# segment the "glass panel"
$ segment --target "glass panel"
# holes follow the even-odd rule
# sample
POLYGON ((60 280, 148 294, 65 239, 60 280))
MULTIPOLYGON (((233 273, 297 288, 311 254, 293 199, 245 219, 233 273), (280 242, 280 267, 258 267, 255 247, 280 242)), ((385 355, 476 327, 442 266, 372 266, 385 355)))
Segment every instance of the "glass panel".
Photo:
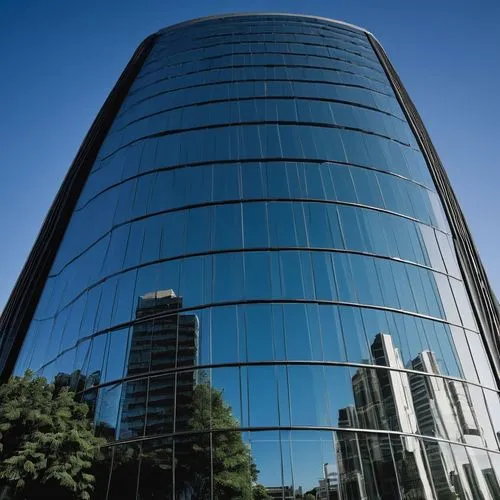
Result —
POLYGON ((290 460, 286 460, 286 453, 283 449, 289 444, 280 438, 280 433, 273 431, 267 432, 252 432, 249 437, 251 454, 257 470, 256 485, 261 492, 263 488, 269 496, 273 494, 275 498, 283 498, 283 494, 293 495, 293 486, 291 480, 290 460))
POLYGON ((242 205, 243 215, 243 226, 244 242, 245 248, 260 248, 269 246, 268 226, 267 217, 267 206, 263 203, 246 203, 242 205))
POLYGON ((138 493, 137 498, 144 499, 152 499, 161 498, 167 500, 172 500, 175 498, 173 476, 173 444, 171 439, 165 438, 149 440, 142 442, 140 469, 138 493))
POLYGON ((214 280, 213 284, 214 302, 230 301, 242 296, 243 288, 243 254, 223 254, 221 255, 214 255, 213 259, 214 265, 214 280))
POLYGON ((483 391, 485 396, 486 404, 489 416, 491 420, 495 436, 498 442, 500 442, 500 401, 498 392, 484 389, 483 391))
POLYGON ((478 329, 471 307, 469 298, 468 298, 463 282, 451 278, 449 279, 457 307, 464 327, 472 330, 477 331, 478 329))
MULTIPOLYGON (((289 442, 293 487, 296 493, 306 495, 315 489, 331 495, 335 493, 337 474, 337 462, 336 464, 334 437, 332 432, 314 431, 292 431, 283 434, 282 440, 284 452, 284 458, 288 455, 285 437, 289 442)), ((287 462, 283 459, 284 467, 287 462)))
POLYGON ((175 375, 164 375, 166 376, 151 377, 149 383, 148 397, 146 414, 145 435, 164 434, 168 434, 174 432, 175 399, 175 375))
POLYGON ((448 235, 439 231, 436 231, 436 236, 440 250, 448 272, 451 275, 456 276, 460 276, 460 272, 454 250, 452 247, 451 237, 448 235))
POLYGON ((120 400, 122 392, 122 385, 119 384, 99 388, 95 416, 95 429, 96 435, 104 437, 108 439, 114 439, 118 434, 117 426, 118 424, 117 420, 120 408, 120 400))
POLYGON ((337 461, 339 465, 339 484, 341 491, 348 493, 355 499, 370 498, 391 498, 400 499, 400 486, 392 452, 392 447, 388 436, 378 434, 350 433, 344 431, 337 433, 337 461))
POLYGON ((480 335, 473 332, 466 331, 465 333, 475 369, 471 367, 470 371, 473 373, 467 374, 467 378, 471 377, 472 380, 475 380, 475 370, 478 374, 480 383, 486 386, 493 388, 497 387, 485 349, 483 341, 480 335))
POLYGON ((145 416, 146 410, 146 404, 148 389, 148 379, 140 379, 127 382, 123 385, 121 402, 120 403, 120 424, 118 439, 126 439, 144 435, 145 416))
POLYGON ((234 307, 217 307, 212 309, 211 316, 211 349, 212 363, 229 363, 239 360, 239 346, 244 340, 241 336, 243 332, 243 324, 240 324, 238 310, 234 307))
POLYGON ((123 377, 128 348, 128 329, 124 329, 115 331, 108 334, 108 345, 103 368, 103 376, 101 382, 106 382, 119 379, 123 377))
POLYGON ((485 450, 475 449, 470 447, 466 449, 469 456, 471 468, 467 471, 471 481, 474 476, 474 488, 477 488, 480 492, 477 498, 497 498, 500 492, 500 488, 496 477, 488 454, 485 450))
POLYGON ((434 498, 434 491, 432 477, 428 465, 422 442, 415 437, 391 436, 390 442, 398 476, 397 477, 401 498, 434 498))
POLYGON ((247 357, 248 361, 268 361, 274 359, 274 344, 272 318, 272 308, 270 304, 257 304, 253 305, 247 305, 244 310, 247 345, 247 357))
POLYGON ((213 245, 213 249, 220 250, 242 248, 241 205, 237 204, 232 205, 223 205, 215 207, 214 220, 213 245))
POLYGON ((141 444, 133 443, 129 443, 113 447, 113 458, 111 474, 107 499, 119 500, 123 499, 130 500, 136 499, 139 473, 139 467, 141 451, 141 444))
POLYGON ((500 484, 500 455, 493 453, 489 453, 489 457, 491 465, 491 470, 487 471, 486 478, 487 483, 489 488, 492 493, 493 498, 499 497, 500 493, 498 489, 498 485, 500 484))

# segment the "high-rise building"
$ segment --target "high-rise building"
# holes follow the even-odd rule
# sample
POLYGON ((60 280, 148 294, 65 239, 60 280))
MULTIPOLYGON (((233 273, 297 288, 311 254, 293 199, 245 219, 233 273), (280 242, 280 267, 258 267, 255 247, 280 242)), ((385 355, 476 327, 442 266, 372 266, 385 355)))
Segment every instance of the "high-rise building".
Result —
POLYGON ((500 473, 499 318, 497 303, 442 165, 417 112, 379 42, 367 30, 320 17, 279 14, 237 14, 198 19, 169 27, 147 38, 136 51, 96 119, 71 167, 0 320, 0 368, 4 378, 30 368, 40 375, 71 386, 89 404, 96 431, 108 439, 106 460, 97 464, 95 498, 247 499, 288 497, 357 499, 430 498, 498 498, 500 473))

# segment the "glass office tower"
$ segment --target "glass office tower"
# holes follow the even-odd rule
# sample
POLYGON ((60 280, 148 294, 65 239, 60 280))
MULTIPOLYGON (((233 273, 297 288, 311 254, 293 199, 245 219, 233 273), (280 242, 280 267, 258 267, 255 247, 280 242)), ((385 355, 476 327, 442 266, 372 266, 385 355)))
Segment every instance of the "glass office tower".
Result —
POLYGON ((175 25, 152 35, 140 46, 96 120, 66 178, 0 322, 2 375, 22 374, 28 367, 51 380, 69 384, 90 407, 96 432, 109 440, 97 468, 95 499, 443 499, 500 498, 500 408, 498 390, 498 314, 489 285, 446 175, 410 99, 376 38, 359 28, 327 19, 295 15, 261 14, 216 16, 175 25))

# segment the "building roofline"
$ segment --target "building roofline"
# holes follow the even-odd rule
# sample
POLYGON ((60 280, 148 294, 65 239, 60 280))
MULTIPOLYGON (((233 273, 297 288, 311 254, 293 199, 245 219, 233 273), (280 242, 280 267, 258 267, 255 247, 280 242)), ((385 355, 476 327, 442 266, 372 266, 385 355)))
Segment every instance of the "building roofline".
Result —
POLYGON ((221 19, 233 17, 260 16, 276 16, 299 17, 310 19, 320 20, 344 26, 358 30, 375 38, 373 34, 365 28, 343 21, 321 16, 303 14, 293 13, 271 12, 243 12, 239 13, 234 13, 218 14, 195 18, 177 23, 162 29, 157 32, 159 34, 175 29, 197 23, 209 20, 221 19))

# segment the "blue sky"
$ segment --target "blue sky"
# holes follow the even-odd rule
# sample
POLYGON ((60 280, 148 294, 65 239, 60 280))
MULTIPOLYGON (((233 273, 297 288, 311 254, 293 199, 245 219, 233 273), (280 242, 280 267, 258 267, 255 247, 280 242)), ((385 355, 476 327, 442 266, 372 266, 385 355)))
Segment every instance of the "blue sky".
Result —
POLYGON ((500 239, 496 226, 500 172, 496 148, 500 137, 500 32, 497 28, 500 18, 500 5, 497 1, 423 0, 417 2, 358 0, 287 0, 255 0, 251 3, 232 0, 174 2, 169 0, 87 0, 83 2, 55 0, 2 0, 0 4, 0 44, 2 48, 0 90, 0 234, 4 236, 0 249, 0 311, 7 299, 60 184, 85 134, 111 88, 136 47, 144 37, 162 27, 190 18, 222 12, 249 11, 297 12, 335 18, 363 26, 373 32, 383 44, 424 119, 457 193, 495 290, 500 293, 500 263, 497 257, 500 239))

